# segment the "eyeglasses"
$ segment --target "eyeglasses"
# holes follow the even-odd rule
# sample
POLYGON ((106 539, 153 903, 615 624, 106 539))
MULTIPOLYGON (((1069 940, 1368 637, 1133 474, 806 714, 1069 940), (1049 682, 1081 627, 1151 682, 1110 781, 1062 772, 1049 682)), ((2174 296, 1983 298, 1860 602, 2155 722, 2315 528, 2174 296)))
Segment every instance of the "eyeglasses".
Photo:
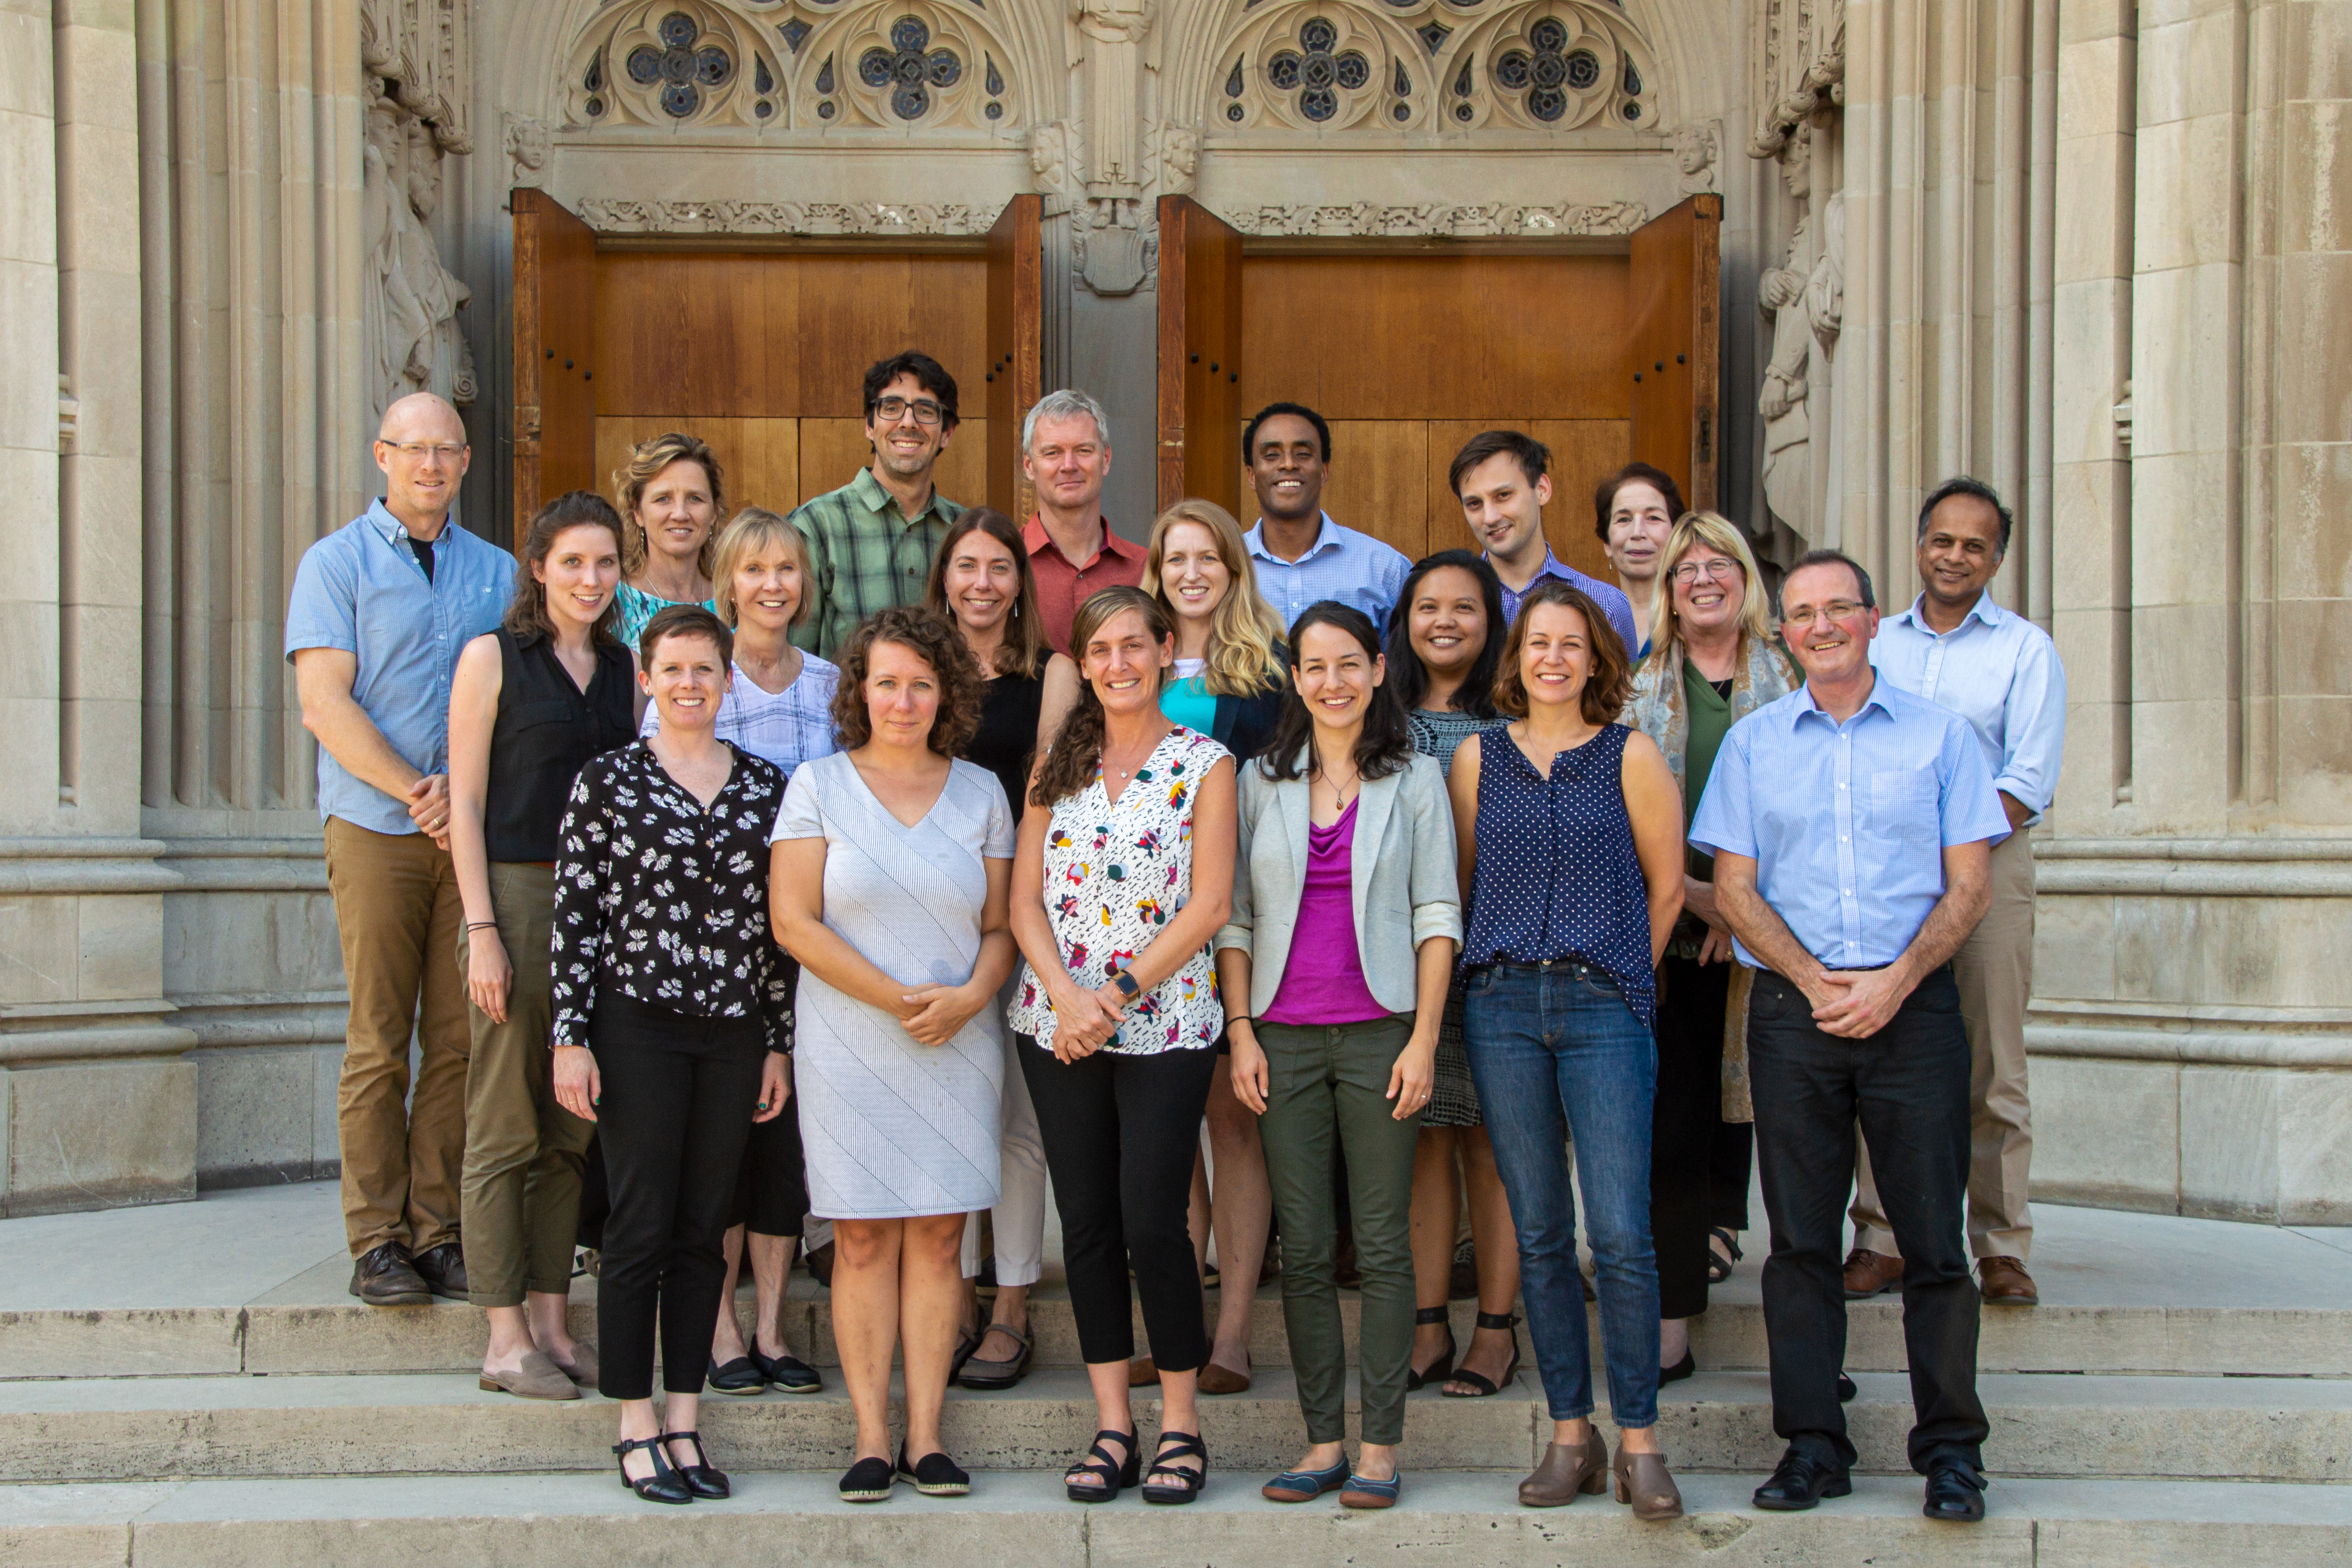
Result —
POLYGON ((1736 577, 1744 577, 1744 572, 1738 562, 1727 558, 1717 557, 1703 562, 1686 561, 1676 565, 1669 574, 1672 581, 1685 584, 1696 582, 1702 576, 1714 580, 1728 581, 1736 577))
POLYGON ((1850 619, 1864 611, 1867 606, 1852 600, 1832 600, 1818 607, 1782 612, 1781 621, 1784 626, 1801 630, 1807 629, 1818 622, 1825 623, 1850 619))
POLYGON ((940 404, 927 398, 911 400, 893 395, 878 399, 873 406, 873 413, 884 423, 897 423, 911 410, 918 424, 924 426, 940 426, 942 422, 944 411, 940 404))
POLYGON ((403 457, 413 461, 421 460, 429 455, 446 463, 454 463, 463 456, 468 448, 463 444, 400 443, 385 441, 379 444, 390 447, 403 457))

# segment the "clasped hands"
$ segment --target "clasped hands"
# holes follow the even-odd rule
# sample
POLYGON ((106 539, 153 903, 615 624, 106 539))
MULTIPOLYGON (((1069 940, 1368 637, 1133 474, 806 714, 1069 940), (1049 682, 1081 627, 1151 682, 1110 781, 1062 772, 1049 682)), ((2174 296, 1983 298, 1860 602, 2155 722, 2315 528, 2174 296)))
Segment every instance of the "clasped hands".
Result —
POLYGON ((1048 984, 1048 1000, 1055 1017, 1053 1048, 1056 1058, 1066 1065, 1096 1052, 1108 1043, 1121 1026, 1129 999, 1111 982, 1092 989, 1084 988, 1066 976, 1058 985, 1048 984))
POLYGON ((1916 984, 1906 961, 1900 960, 1881 969, 1849 971, 1817 970, 1811 977, 1795 982, 1813 1006, 1813 1019, 1824 1033, 1846 1038, 1868 1038, 1892 1021, 1916 984))

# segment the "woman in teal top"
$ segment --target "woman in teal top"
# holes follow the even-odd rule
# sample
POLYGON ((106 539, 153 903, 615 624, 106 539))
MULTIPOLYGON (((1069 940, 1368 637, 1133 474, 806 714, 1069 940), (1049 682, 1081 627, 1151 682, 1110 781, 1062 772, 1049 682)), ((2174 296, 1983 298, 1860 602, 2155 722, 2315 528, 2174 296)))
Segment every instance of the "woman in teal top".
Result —
POLYGON ((724 510, 721 468, 708 445, 694 436, 670 431, 636 445, 613 478, 614 499, 624 520, 623 579, 617 589, 618 637, 630 647, 656 613, 674 604, 696 604, 713 612, 712 555, 715 527, 724 510))

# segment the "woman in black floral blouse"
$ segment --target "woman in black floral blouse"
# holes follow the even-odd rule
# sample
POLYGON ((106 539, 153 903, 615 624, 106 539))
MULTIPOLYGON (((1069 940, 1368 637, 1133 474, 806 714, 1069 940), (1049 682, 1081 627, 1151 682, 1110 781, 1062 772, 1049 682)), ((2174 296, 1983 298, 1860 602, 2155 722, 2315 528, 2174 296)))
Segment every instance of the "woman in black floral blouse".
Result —
POLYGON ((769 932, 768 837, 784 794, 784 775, 770 763, 714 738, 713 721, 729 683, 731 635, 700 606, 674 606, 656 614, 640 638, 640 681, 660 710, 656 734, 593 760, 580 771, 561 832, 551 941, 555 1093, 567 1110, 601 1124, 611 1197, 598 1289, 602 1394, 622 1403, 618 1455, 623 1480, 646 1500, 676 1503, 729 1495, 728 1479, 710 1465, 695 1426, 726 1268, 720 1241, 749 1127, 780 1115, 790 1092, 791 1013, 785 964, 769 932), (667 1399, 658 1418, 650 1401, 656 1317, 667 1399))

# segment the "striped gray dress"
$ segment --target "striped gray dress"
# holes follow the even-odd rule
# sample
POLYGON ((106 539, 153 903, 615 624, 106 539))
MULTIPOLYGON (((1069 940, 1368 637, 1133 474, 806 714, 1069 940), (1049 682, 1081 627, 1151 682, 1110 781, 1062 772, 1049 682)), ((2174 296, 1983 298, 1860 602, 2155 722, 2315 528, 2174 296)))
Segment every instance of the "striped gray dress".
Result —
MULTIPOLYGON (((837 992, 803 968, 795 1000, 795 1090, 813 1213, 826 1219, 876 1219, 941 1215, 992 1208, 1000 1198, 1000 1100, 1005 1056, 999 1010, 986 1005, 944 1047, 920 1046, 893 1015, 837 992)), ((992 773, 957 760, 935 805, 915 826, 905 826, 875 797, 846 752, 810 759, 793 773, 774 831, 775 840, 824 838, 824 923, 886 973, 909 985, 963 984, 974 972, 987 886, 984 859, 1012 859, 1015 828, 1003 789, 992 773)))

